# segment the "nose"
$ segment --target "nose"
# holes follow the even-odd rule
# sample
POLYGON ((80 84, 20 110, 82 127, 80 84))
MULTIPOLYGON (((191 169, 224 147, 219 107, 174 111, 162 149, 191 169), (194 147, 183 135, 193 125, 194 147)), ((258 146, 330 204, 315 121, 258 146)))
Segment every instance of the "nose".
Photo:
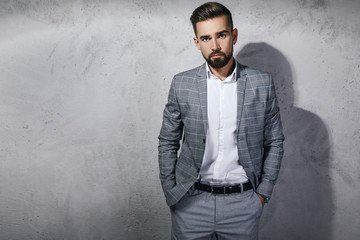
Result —
POLYGON ((217 51, 221 50, 221 48, 216 38, 214 38, 212 39, 211 50, 213 51, 217 51))

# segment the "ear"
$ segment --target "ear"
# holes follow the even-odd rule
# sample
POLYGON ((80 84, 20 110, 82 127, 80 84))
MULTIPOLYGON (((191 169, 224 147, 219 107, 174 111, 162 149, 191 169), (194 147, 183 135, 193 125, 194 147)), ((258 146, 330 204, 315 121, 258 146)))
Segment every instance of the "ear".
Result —
POLYGON ((194 39, 193 40, 195 44, 199 51, 200 49, 200 45, 198 40, 196 36, 192 38, 194 39))
POLYGON ((233 38, 232 43, 233 41, 233 45, 235 45, 237 41, 238 35, 238 31, 235 27, 232 32, 233 38))

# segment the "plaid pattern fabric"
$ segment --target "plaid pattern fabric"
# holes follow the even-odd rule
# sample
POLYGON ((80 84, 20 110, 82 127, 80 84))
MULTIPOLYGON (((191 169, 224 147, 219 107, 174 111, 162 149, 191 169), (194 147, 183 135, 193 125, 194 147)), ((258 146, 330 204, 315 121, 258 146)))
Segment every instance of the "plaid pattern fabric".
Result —
MULTIPOLYGON (((197 178, 203 158, 205 146, 207 125, 207 88, 206 65, 204 64, 197 68, 175 75, 172 81, 163 115, 163 121, 159 137, 159 158, 160 178, 168 206, 176 204, 194 183, 197 178), (182 142, 180 154, 178 154, 181 138, 182 142)), ((284 139, 279 111, 273 82, 270 74, 249 68, 237 63, 237 112, 237 144, 239 161, 257 192, 270 199, 270 197, 279 172, 283 151, 283 143, 284 139)))

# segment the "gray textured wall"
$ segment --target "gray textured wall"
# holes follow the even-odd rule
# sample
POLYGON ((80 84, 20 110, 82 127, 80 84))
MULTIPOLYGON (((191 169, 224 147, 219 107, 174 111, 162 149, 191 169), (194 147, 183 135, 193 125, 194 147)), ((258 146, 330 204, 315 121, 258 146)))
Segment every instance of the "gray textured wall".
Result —
MULTIPOLYGON (((193 33, 188 19, 193 9, 205 1, 120 1, 0 0, 0 239, 169 239, 170 219, 158 178, 157 151, 157 138, 170 81, 174 74, 202 64, 204 60, 191 41, 193 33)), ((261 225, 261 239, 360 239, 360 211, 360 146, 359 102, 360 98, 360 0, 269 0, 243 1, 222 1, 232 11, 235 25, 239 30, 240 36, 234 54, 244 64, 274 73, 286 137, 286 152, 280 177, 271 202, 265 208, 261 225)))

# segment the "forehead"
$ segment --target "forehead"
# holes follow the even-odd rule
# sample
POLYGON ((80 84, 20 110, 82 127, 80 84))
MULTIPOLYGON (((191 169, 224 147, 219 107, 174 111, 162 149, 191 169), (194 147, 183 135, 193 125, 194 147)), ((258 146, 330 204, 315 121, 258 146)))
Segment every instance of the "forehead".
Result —
POLYGON ((197 33, 198 36, 211 35, 216 34, 214 33, 220 32, 226 30, 231 31, 230 27, 228 24, 227 18, 224 14, 223 16, 220 16, 210 19, 196 23, 196 27, 197 33))

